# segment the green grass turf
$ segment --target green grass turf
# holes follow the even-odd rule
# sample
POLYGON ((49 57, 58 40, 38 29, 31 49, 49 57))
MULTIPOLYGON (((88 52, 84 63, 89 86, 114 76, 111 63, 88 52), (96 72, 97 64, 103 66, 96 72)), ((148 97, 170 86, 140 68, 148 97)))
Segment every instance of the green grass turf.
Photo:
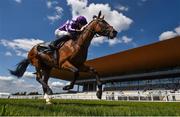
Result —
POLYGON ((93 100, 61 100, 63 99, 56 100, 52 100, 54 104, 50 105, 46 105, 44 100, 26 99, 0 99, 0 116, 52 116, 109 116, 140 116, 147 116, 145 115, 154 116, 180 116, 180 102, 135 102, 117 101, 113 101, 93 100))

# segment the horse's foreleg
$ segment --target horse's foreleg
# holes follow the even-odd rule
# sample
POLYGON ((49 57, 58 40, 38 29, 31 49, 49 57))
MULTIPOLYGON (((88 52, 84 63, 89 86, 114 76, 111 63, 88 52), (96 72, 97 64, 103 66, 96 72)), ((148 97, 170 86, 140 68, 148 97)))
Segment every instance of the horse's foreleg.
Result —
POLYGON ((100 100, 102 97, 102 82, 101 81, 98 73, 94 68, 90 67, 90 72, 94 74, 96 79, 97 87, 97 91, 96 95, 100 100))
POLYGON ((95 76, 97 85, 97 91, 96 95, 100 100, 102 97, 102 83, 99 76, 98 72, 93 68, 88 66, 82 66, 80 69, 80 71, 86 72, 90 72, 91 73, 95 76))
POLYGON ((74 73, 74 77, 71 83, 70 84, 70 85, 65 86, 64 85, 63 90, 68 90, 73 88, 76 80, 79 76, 79 71, 75 66, 70 63, 71 62, 66 61, 62 66, 62 68, 72 72, 74 73))

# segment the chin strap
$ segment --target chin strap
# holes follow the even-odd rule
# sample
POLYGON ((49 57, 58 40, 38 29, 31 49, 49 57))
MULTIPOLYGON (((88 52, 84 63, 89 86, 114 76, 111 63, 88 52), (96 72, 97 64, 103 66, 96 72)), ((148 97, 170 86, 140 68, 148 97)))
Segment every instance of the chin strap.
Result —
POLYGON ((99 34, 95 34, 95 37, 100 37, 100 35, 99 34))
MULTIPOLYGON (((97 34, 95 34, 95 37, 101 37, 101 35, 97 34)), ((110 38, 108 35, 108 40, 110 38)))

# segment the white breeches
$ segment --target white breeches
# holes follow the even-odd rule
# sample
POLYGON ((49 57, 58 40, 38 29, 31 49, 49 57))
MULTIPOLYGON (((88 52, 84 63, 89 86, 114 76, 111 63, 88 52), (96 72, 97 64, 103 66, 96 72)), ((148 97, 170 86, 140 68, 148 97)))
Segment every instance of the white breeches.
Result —
POLYGON ((66 35, 68 36, 72 35, 70 33, 66 31, 62 31, 58 29, 56 29, 55 32, 56 39, 58 39, 66 35))

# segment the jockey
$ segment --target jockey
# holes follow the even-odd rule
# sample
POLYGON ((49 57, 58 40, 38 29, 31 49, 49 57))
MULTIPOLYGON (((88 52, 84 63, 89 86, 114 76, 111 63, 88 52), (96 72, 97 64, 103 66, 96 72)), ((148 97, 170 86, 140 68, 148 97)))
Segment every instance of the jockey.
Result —
POLYGON ((49 45, 52 50, 58 49, 57 48, 58 44, 59 44, 64 41, 68 41, 71 38, 76 39, 78 34, 83 31, 84 28, 87 23, 87 21, 85 17, 83 16, 79 16, 75 19, 77 20, 73 20, 69 21, 69 20, 63 25, 57 29, 55 31, 56 40, 51 42, 50 45, 49 45))

